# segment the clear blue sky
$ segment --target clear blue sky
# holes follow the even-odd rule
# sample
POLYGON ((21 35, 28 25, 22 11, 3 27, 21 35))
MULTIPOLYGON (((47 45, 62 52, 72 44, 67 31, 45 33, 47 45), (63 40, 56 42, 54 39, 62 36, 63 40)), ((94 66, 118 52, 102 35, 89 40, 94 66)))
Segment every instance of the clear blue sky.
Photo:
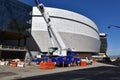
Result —
MULTIPOLYGON (((76 12, 85 16, 89 18, 95 22, 99 29, 100 33, 106 33, 108 34, 107 39, 108 37, 108 55, 120 55, 120 28, 115 28, 113 27, 109 29, 108 30, 107 26, 110 25, 120 26, 120 0, 41 0, 45 6, 49 7, 53 7, 60 8, 76 12)), ((33 6, 34 5, 36 4, 32 1, 34 0, 20 0, 20 1, 24 2, 33 6)))

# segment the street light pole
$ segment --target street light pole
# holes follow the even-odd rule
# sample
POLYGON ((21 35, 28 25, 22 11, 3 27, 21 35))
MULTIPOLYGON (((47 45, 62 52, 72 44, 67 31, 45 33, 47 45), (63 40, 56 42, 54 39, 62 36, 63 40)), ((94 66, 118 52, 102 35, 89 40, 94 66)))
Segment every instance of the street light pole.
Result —
POLYGON ((120 26, 109 25, 108 27, 110 30, 111 27, 120 28, 120 26))
POLYGON ((111 27, 120 28, 120 26, 110 25, 108 26, 109 30, 111 27))

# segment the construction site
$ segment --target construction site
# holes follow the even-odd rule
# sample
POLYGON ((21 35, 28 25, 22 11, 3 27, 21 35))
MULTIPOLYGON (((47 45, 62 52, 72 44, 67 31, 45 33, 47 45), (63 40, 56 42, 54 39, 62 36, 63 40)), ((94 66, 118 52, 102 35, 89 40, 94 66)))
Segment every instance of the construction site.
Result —
MULTIPOLYGON (((37 5, 33 7, 18 1, 19 0, 8 0, 10 4, 6 5, 8 3, 6 0, 2 0, 1 3, 0 8, 2 8, 0 15, 1 19, 0 26, 0 65, 9 65, 15 67, 23 67, 34 64, 36 65, 40 65, 39 68, 42 69, 53 69, 58 66, 63 67, 68 66, 66 67, 75 66, 86 66, 93 63, 93 61, 95 61, 92 56, 94 55, 98 55, 100 52, 101 43, 100 34, 97 26, 93 21, 86 17, 80 14, 71 11, 55 8, 45 7, 44 4, 40 3, 39 0, 34 0, 36 4, 37 5), (18 13, 22 11, 24 13, 18 13), (3 12, 6 15, 2 15, 3 12)), ((106 41, 104 48, 102 48, 103 52, 101 53, 106 54, 107 43, 106 41)), ((104 36, 101 38, 106 40, 106 36, 104 36)))

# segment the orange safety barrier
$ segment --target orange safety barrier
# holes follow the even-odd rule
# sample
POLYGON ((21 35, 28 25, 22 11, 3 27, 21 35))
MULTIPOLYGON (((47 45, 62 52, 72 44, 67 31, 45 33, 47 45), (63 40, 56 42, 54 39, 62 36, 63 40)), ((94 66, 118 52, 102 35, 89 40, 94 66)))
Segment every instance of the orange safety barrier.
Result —
POLYGON ((46 62, 44 63, 43 61, 41 64, 40 62, 39 68, 42 69, 54 69, 55 67, 55 63, 51 62, 46 62))
POLYGON ((80 64, 82 66, 87 66, 87 62, 85 61, 81 61, 80 64))
POLYGON ((11 66, 16 67, 17 67, 17 62, 11 62, 11 66))

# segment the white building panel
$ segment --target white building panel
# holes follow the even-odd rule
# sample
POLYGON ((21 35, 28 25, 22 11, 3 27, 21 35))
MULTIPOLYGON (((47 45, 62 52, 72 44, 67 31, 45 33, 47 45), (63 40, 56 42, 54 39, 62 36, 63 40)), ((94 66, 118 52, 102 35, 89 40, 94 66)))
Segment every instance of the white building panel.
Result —
MULTIPOLYGON (((52 8, 46 8, 46 9, 51 17, 52 22, 52 26, 53 26, 57 29, 61 36, 67 48, 71 48, 78 52, 91 52, 95 53, 99 52, 100 46, 99 32, 97 27, 95 23, 93 21, 86 17, 80 14, 75 13, 70 11, 60 9, 52 8)), ((32 24, 32 35, 34 39, 34 40, 39 48, 42 52, 46 52, 48 51, 48 47, 52 46, 49 38, 49 34, 47 32, 47 26, 41 14, 36 7, 33 7, 33 11, 32 24)), ((30 46, 33 48, 34 48, 34 46, 30 46)), ((56 43, 55 40, 54 42, 56 43)), ((32 42, 31 43, 32 45, 32 42)))

